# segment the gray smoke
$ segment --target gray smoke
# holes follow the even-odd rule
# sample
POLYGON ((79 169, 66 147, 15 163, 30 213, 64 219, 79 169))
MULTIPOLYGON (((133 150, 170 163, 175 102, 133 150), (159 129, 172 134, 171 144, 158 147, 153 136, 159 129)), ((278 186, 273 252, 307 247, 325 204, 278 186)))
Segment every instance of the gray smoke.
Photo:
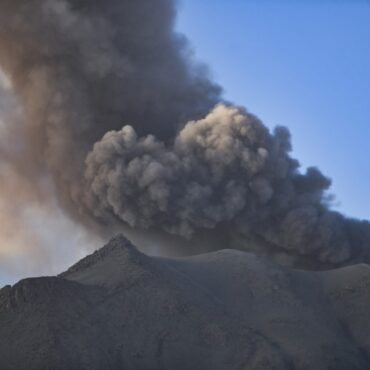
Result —
POLYGON ((222 101, 220 88, 209 80, 206 68, 193 61, 185 38, 174 31, 175 3, 171 0, 0 0, 0 64, 9 77, 23 111, 23 124, 13 126, 11 131, 19 150, 0 148, 2 155, 32 183, 37 184, 40 178, 47 177, 52 182, 60 205, 76 220, 100 235, 122 224, 141 230, 158 230, 194 241, 199 235, 221 234, 229 242, 228 246, 251 249, 280 258, 291 258, 290 263, 313 268, 339 265, 369 259, 370 223, 350 220, 329 209, 326 192, 331 182, 315 168, 309 168, 305 174, 299 173, 299 163, 290 157, 290 136, 287 128, 279 127, 272 133, 255 117, 242 108, 235 107, 222 101))
POLYGON ((174 7, 171 0, 144 1, 126 1, 1 0, 0 5, 0 59, 2 67, 10 77, 15 91, 23 105, 26 122, 19 137, 26 137, 28 145, 24 149, 27 153, 27 161, 38 169, 50 171, 66 201, 79 201, 84 160, 93 143, 98 140, 110 129, 119 129, 123 122, 134 122, 136 130, 141 134, 153 133, 164 139, 170 137, 182 122, 205 113, 218 100, 219 88, 203 77, 204 68, 198 67, 191 68, 188 60, 185 40, 173 32, 174 7))
POLYGON ((265 247, 267 243, 284 253, 305 257, 321 264, 332 265, 344 263, 355 256, 348 229, 353 221, 347 220, 339 214, 329 210, 325 204, 325 192, 331 183, 316 168, 309 168, 304 176, 298 172, 299 164, 288 155, 291 148, 289 133, 286 128, 277 127, 272 134, 267 129, 258 119, 241 108, 219 104, 203 119, 187 123, 178 133, 171 144, 166 145, 151 135, 139 137, 132 126, 126 126, 119 131, 109 131, 87 156, 85 177, 87 186, 85 201, 89 208, 93 209, 97 218, 105 219, 112 213, 130 226, 143 229, 158 228, 190 239, 200 230, 221 228, 230 234, 241 233, 252 245, 260 237, 259 248, 265 247))

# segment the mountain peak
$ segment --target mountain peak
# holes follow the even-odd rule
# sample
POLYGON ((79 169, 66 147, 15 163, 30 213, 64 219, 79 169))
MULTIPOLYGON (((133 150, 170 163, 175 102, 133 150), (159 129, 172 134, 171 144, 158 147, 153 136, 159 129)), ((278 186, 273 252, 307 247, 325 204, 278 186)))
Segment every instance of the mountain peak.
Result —
POLYGON ((124 235, 117 235, 101 249, 88 256, 58 277, 46 277, 23 280, 14 286, 0 290, 0 336, 7 339, 0 342, 0 369, 74 368, 79 369, 203 369, 290 369, 294 368, 317 369, 357 370, 370 369, 370 346, 369 337, 370 271, 368 265, 353 266, 327 272, 312 272, 289 269, 248 253, 233 251, 222 251, 185 258, 153 258, 140 253, 124 235))
POLYGON ((115 286, 135 279, 145 273, 145 266, 148 262, 149 258, 143 254, 122 234, 118 234, 109 241, 105 246, 84 258, 60 275, 64 279, 76 281, 83 284, 88 285, 115 286))

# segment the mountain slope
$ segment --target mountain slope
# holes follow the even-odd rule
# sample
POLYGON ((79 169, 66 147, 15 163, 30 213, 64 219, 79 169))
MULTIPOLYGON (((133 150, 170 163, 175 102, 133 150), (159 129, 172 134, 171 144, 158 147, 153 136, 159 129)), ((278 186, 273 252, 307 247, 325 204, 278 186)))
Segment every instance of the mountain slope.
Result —
POLYGON ((141 253, 124 237, 118 236, 100 250, 82 260, 60 276, 24 280, 12 287, 4 287, 0 293, 0 369, 126 369, 130 370, 181 369, 227 370, 240 369, 370 369, 370 315, 367 308, 370 302, 370 268, 364 264, 326 272, 307 272, 284 268, 251 254, 228 250, 188 258, 170 259, 149 257, 141 253))

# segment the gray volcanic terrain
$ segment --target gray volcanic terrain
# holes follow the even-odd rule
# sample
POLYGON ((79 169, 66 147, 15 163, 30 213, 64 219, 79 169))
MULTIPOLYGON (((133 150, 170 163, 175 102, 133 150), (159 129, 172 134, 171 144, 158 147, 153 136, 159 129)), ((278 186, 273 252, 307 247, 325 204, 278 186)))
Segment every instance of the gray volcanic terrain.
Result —
POLYGON ((198 256, 174 259, 151 257, 141 253, 122 235, 110 240, 106 246, 85 258, 59 276, 25 279, 13 286, 5 286, 0 293, 0 369, 133 369, 137 370, 174 369, 250 370, 257 369, 370 369, 370 314, 368 309, 370 302, 370 268, 366 265, 356 265, 326 272, 309 272, 282 267, 255 255, 234 250, 223 250, 198 256))

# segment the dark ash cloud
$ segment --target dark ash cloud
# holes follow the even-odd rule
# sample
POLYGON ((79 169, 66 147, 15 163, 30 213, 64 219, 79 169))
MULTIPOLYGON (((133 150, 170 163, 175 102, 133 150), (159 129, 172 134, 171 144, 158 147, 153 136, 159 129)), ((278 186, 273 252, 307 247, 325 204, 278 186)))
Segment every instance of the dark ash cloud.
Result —
POLYGON ((199 235, 221 233, 230 246, 252 249, 289 263, 310 268, 332 267, 357 261, 369 261, 370 223, 347 219, 331 210, 326 201, 326 194, 331 182, 315 167, 302 174, 299 170, 299 163, 290 156, 290 134, 286 128, 278 127, 271 133, 260 120, 245 110, 223 101, 220 87, 210 80, 205 67, 194 62, 185 37, 174 32, 175 2, 170 0, 107 0, 0 0, 0 64, 10 79, 23 113, 22 124, 12 126, 11 132, 18 147, 16 151, 2 144, 0 150, 8 165, 16 169, 24 168, 25 183, 37 184, 44 176, 53 184, 59 203, 73 219, 100 236, 124 225, 140 230, 160 231, 193 241, 199 235))

